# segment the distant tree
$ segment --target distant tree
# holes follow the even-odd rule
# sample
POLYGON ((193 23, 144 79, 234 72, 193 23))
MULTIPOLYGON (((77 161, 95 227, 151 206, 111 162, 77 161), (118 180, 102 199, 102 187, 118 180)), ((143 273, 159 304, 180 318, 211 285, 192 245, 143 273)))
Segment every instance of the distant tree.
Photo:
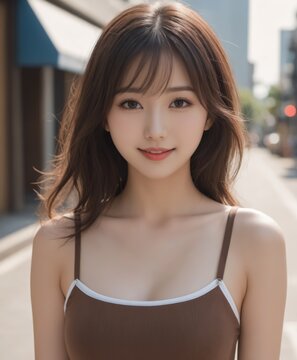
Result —
POLYGON ((261 127, 265 127, 265 119, 267 112, 266 107, 263 101, 255 97, 250 89, 244 88, 239 89, 239 94, 241 106, 242 115, 247 121, 247 128, 249 129, 255 124, 261 127))
POLYGON ((267 97, 266 96, 265 102, 267 109, 271 114, 277 118, 281 104, 282 96, 282 92, 279 85, 272 85, 269 90, 267 97))

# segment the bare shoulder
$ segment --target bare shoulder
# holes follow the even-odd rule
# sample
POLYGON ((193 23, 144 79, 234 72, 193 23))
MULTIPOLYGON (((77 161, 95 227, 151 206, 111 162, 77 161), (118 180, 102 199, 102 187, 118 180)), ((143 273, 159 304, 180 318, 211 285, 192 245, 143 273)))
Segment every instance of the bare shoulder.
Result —
POLYGON ((66 240, 65 236, 73 232, 73 214, 69 213, 62 216, 63 215, 58 216, 46 221, 41 225, 37 231, 33 240, 33 248, 36 256, 46 254, 47 258, 50 257, 53 263, 57 264, 62 257, 62 254, 64 250, 64 245, 66 240))
POLYGON ((53 218, 43 222, 38 231, 39 237, 41 234, 44 236, 49 239, 52 238, 56 238, 61 237, 66 235, 66 230, 73 225, 73 213, 68 213, 66 214, 57 216, 53 218))
POLYGON ((66 214, 57 216, 53 218, 42 223, 36 234, 38 238, 43 238, 47 240, 52 240, 65 237, 65 235, 66 235, 72 231, 73 225, 73 215, 72 213, 68 213, 66 214))
POLYGON ((285 255, 286 249, 284 233, 277 221, 267 214, 259 210, 251 208, 239 208, 236 217, 237 227, 235 224, 235 227, 242 257, 246 268, 247 275, 250 277, 254 274, 265 273, 265 267, 267 270, 270 266, 274 266, 276 271, 277 264, 284 269, 285 255))
POLYGON ((237 229, 242 240, 242 246, 246 246, 250 249, 255 249, 262 246, 278 247, 283 245, 285 241, 283 231, 277 221, 267 214, 259 210, 252 208, 241 208, 240 206, 236 215, 237 229))

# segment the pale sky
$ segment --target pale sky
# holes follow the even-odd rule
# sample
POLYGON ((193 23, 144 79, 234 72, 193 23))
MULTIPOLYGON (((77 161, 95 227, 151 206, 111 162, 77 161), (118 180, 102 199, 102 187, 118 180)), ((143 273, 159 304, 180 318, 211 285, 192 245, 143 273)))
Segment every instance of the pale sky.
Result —
MULTIPOLYGON (((297 0, 249 0, 249 30, 248 53, 249 61, 255 64, 254 80, 261 82, 266 86, 277 83, 279 79, 280 45, 280 29, 284 29, 288 30, 293 29, 296 23, 295 18, 295 14, 297 10, 297 0)), ((258 85, 254 92, 260 96, 265 93, 264 88, 258 85)))

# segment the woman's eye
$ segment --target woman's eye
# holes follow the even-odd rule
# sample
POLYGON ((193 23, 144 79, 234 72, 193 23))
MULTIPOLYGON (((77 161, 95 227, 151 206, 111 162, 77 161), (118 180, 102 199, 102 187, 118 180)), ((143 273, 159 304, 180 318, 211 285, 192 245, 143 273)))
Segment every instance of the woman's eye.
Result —
MULTIPOLYGON (((137 101, 129 99, 126 100, 120 103, 120 107, 125 109, 126 110, 136 110, 140 108, 136 106, 139 105, 140 105, 137 101), (126 105, 128 106, 125 106, 126 105)), ((187 100, 182 98, 177 98, 171 103, 176 105, 172 107, 174 108, 178 108, 176 109, 187 107, 191 105, 190 101, 187 100), (184 107, 183 104, 186 104, 184 107)))
POLYGON ((132 100, 126 100, 120 103, 120 107, 122 107, 127 110, 132 110, 137 109, 136 107, 138 103, 136 101, 132 100), (129 104, 133 106, 129 107, 131 106, 126 107, 125 108, 124 104, 129 104))
POLYGON ((187 100, 182 98, 177 98, 179 99, 176 99, 172 102, 174 103, 178 106, 175 107, 179 108, 183 108, 188 106, 192 104, 187 100), (182 105, 182 103, 187 103, 187 105, 185 106, 180 106, 178 105, 182 105))

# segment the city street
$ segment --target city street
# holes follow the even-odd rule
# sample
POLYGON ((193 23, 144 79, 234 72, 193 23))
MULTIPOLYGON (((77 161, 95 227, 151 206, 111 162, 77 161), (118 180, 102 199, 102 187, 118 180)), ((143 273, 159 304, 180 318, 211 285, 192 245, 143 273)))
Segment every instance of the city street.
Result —
MULTIPOLYGON (((281 353, 280 360, 297 360, 297 312, 296 308, 297 300, 297 212, 297 168, 292 159, 278 157, 270 154, 265 148, 253 148, 246 151, 245 156, 235 189, 235 194, 243 207, 251 207, 264 212, 276 220, 283 230, 286 240, 288 275, 288 286, 287 301, 281 353)), ((30 295, 29 285, 31 244, 15 254, 0 262, 0 317, 1 321, 0 334, 0 356, 2 360, 34 360, 33 341, 33 332, 31 316, 30 295)))

